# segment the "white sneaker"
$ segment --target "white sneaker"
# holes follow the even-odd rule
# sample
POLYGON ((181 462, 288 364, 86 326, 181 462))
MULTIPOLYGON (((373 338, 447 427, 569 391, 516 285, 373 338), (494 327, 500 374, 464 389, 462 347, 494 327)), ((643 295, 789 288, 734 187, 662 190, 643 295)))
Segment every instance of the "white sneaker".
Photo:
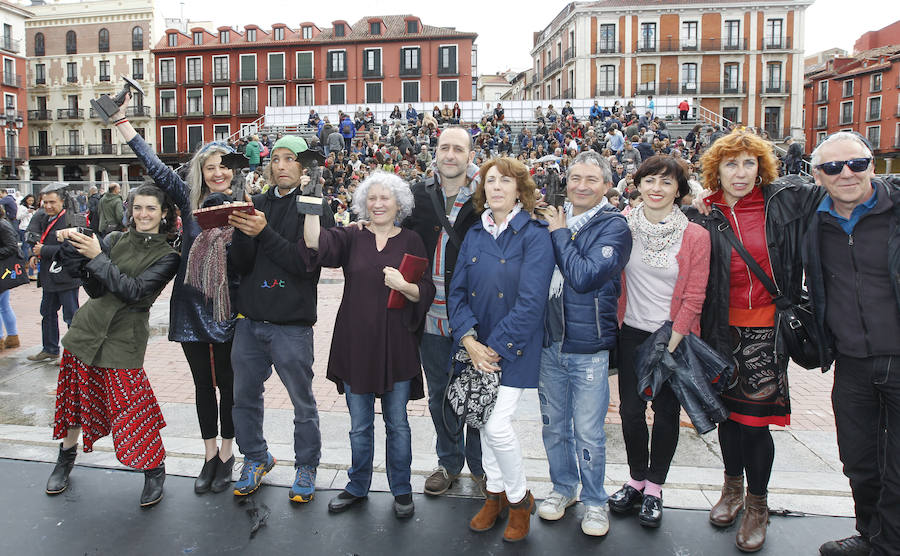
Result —
POLYGON ((605 506, 585 506, 585 513, 582 522, 582 530, 584 534, 592 536, 604 536, 608 533, 609 527, 608 513, 605 506))
POLYGON ((538 513, 541 518, 545 520, 552 521, 558 520, 563 517, 566 509, 576 503, 576 499, 565 496, 555 491, 553 491, 539 506, 538 513))

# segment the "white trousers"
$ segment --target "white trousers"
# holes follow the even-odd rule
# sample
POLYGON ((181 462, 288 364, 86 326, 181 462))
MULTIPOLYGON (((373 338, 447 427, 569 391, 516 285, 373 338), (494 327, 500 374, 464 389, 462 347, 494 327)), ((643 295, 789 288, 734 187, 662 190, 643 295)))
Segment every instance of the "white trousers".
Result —
POLYGON ((486 475, 486 486, 488 491, 496 493, 505 492, 508 500, 512 503, 519 502, 525 497, 527 490, 520 445, 512 425, 512 418, 524 389, 500 385, 496 404, 487 422, 481 431, 482 465, 486 475))

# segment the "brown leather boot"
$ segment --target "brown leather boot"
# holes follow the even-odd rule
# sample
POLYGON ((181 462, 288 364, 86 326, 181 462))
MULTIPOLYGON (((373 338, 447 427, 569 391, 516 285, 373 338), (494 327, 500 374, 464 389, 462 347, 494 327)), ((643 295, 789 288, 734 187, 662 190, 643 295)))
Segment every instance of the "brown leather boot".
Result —
POLYGON ((497 493, 486 491, 486 499, 482 508, 470 522, 470 529, 476 532, 483 532, 492 528, 495 524, 497 520, 507 509, 509 505, 505 492, 497 493))
POLYGON ((4 348, 13 348, 20 347, 20 341, 18 335, 8 335, 4 341, 4 348))
POLYGON ((761 549, 765 541, 768 518, 767 495, 756 496, 747 492, 745 502, 745 509, 736 538, 736 545, 742 552, 755 552, 761 549))
POLYGON ((517 542, 523 540, 528 534, 530 527, 530 519, 536 508, 533 495, 528 490, 525 496, 520 502, 513 504, 509 503, 509 519, 504 533, 503 540, 509 542, 517 542))
POLYGON ((720 527, 727 527, 733 525, 738 513, 744 504, 744 496, 743 475, 734 477, 724 474, 724 483, 719 501, 711 508, 709 515, 709 521, 714 525, 720 527))

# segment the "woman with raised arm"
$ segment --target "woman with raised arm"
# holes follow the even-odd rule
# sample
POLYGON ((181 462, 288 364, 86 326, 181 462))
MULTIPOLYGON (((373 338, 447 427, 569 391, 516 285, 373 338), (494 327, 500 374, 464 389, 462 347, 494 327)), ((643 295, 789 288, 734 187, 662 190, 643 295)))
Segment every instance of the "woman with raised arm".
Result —
MULTIPOLYGON (((116 128, 156 182, 175 202, 181 213, 183 230, 181 250, 182 256, 170 301, 168 340, 181 343, 193 377, 200 430, 204 442, 205 462, 194 485, 196 493, 221 492, 230 485, 234 464, 233 447, 234 429, 231 410, 233 402, 233 372, 231 362, 231 352, 234 324, 230 314, 221 319, 216 317, 214 304, 198 289, 184 282, 188 272, 189 255, 202 231, 192 213, 212 194, 225 194, 230 192, 237 168, 247 161, 225 142, 214 142, 203 145, 191 160, 186 181, 163 163, 127 120, 124 107, 112 117, 116 128), (216 439, 221 434, 221 443, 216 439)), ((221 301, 227 300, 226 264, 224 254, 225 245, 230 239, 232 228, 215 228, 215 233, 206 235, 192 261, 193 265, 222 280, 217 298, 221 301)), ((219 303, 219 317, 225 309, 224 303, 219 303)), ((131 100, 129 96, 123 106, 127 106, 131 100)))

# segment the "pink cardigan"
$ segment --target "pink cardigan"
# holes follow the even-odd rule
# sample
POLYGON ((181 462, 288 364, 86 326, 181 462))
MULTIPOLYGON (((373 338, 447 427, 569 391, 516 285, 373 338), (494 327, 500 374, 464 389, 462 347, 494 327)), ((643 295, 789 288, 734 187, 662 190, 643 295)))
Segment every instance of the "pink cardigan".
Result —
MULTIPOLYGON (((683 234, 681 246, 676 256, 679 271, 673 293, 670 316, 675 331, 685 336, 691 333, 700 336, 700 314, 704 303, 710 263, 710 240, 708 231, 696 223, 689 223, 683 234)), ((618 303, 618 321, 621 328, 625 315, 627 300, 625 271, 621 275, 622 290, 618 303)))

